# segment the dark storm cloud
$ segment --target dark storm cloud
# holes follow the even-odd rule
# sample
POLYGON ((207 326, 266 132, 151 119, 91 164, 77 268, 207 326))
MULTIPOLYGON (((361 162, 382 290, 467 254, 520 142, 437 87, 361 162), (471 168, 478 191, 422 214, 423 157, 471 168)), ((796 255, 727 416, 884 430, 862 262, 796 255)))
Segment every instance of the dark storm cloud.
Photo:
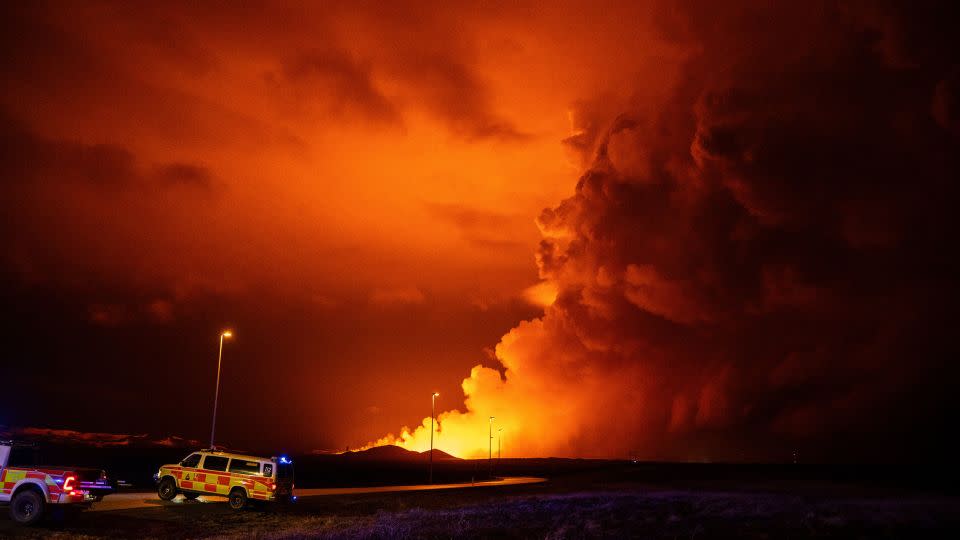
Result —
MULTIPOLYGON (((408 107, 420 108, 443 122, 453 134, 468 140, 522 141, 531 137, 512 121, 497 112, 491 89, 477 66, 478 48, 482 42, 468 30, 473 18, 457 6, 427 2, 365 4, 359 12, 351 2, 337 7, 348 18, 360 15, 368 25, 368 30, 376 33, 381 41, 391 45, 373 51, 376 58, 373 68, 401 82, 403 87, 394 101, 408 107)), ((495 6, 488 11, 497 12, 502 6, 495 6)), ((487 9, 478 9, 478 16, 487 9)))
MULTIPOLYGON (((507 141, 521 141, 530 137, 509 121, 494 113, 488 89, 469 66, 457 59, 440 53, 422 52, 416 50, 379 53, 379 62, 357 59, 340 50, 300 52, 295 58, 283 64, 285 83, 290 83, 297 106, 306 108, 324 106, 327 113, 345 114, 352 113, 373 121, 388 124, 403 124, 402 106, 422 107, 430 114, 443 122, 453 134, 469 139, 491 139, 507 141), (376 85, 374 69, 403 81, 404 87, 399 95, 388 96, 376 85)), ((281 94, 290 93, 283 85, 274 89, 281 94)))
POLYGON ((171 163, 157 167, 155 174, 160 181, 166 184, 177 186, 187 186, 199 188, 205 190, 209 190, 213 188, 213 177, 212 173, 208 168, 194 164, 184 163, 171 163))
POLYGON ((402 70, 415 86, 418 95, 432 112, 445 121, 453 132, 470 139, 524 140, 529 137, 510 122, 498 116, 492 109, 488 91, 472 70, 464 62, 439 54, 414 55, 403 62, 402 70))
POLYGON ((497 212, 475 208, 466 205, 446 203, 429 203, 425 205, 427 212, 445 224, 451 225, 459 230, 464 240, 475 246, 492 249, 517 248, 523 245, 514 240, 515 236, 514 232, 526 222, 533 228, 532 221, 523 216, 507 215, 497 212))
POLYGON ((130 185, 138 181, 138 176, 134 168, 134 158, 127 149, 112 145, 91 145, 69 141, 55 141, 38 136, 0 110, 0 140, 3 144, 0 150, 0 165, 7 171, 4 177, 5 183, 23 188, 38 189, 45 183, 69 184, 82 185, 93 188, 113 188, 130 185))
MULTIPOLYGON (((166 233, 161 227, 148 228, 144 225, 161 215, 181 211, 198 203, 195 194, 176 189, 183 186, 200 187, 204 196, 214 188, 214 174, 202 165, 186 163, 164 163, 151 168, 139 162, 131 151, 121 146, 52 139, 38 135, 6 114, 0 114, 0 167, 5 171, 0 188, 4 225, 2 233, 7 248, 1 257, 8 269, 28 280, 54 278, 64 280, 67 286, 89 271, 97 275, 97 279, 116 279, 127 283, 143 278, 132 271, 166 233)), ((113 324, 128 318, 120 313, 127 308, 91 309, 91 319, 113 324)))
MULTIPOLYGON (((542 320, 516 327, 497 348, 507 376, 502 386, 486 386, 476 372, 469 380, 480 388, 468 397, 476 402, 494 402, 534 383, 584 406, 514 445, 582 455, 601 446, 604 454, 635 452, 647 457, 707 459, 784 459, 794 447, 817 459, 890 459, 939 449, 940 430, 956 411, 946 382, 957 376, 951 326, 958 268, 946 244, 956 231, 958 140, 946 112, 956 100, 951 80, 959 58, 948 51, 946 21, 925 13, 882 13, 883 28, 867 24, 858 6, 821 3, 775 9, 749 2, 738 5, 694 6, 671 21, 673 37, 693 43, 696 49, 673 96, 652 117, 643 103, 618 111, 589 99, 575 107, 575 136, 566 144, 594 156, 573 197, 542 213, 539 222, 545 236, 537 255, 541 276, 559 285, 559 297, 542 320)), ((550 415, 535 404, 549 400, 530 398, 524 429, 550 415)))
POLYGON ((393 102, 380 91, 373 80, 370 62, 357 61, 344 51, 327 50, 302 53, 292 60, 285 63, 283 71, 287 83, 293 83, 295 89, 299 90, 297 98, 300 103, 320 102, 327 106, 327 113, 343 114, 349 112, 358 113, 369 120, 391 124, 395 123, 402 124, 402 117, 393 102))
MULTIPOLYGON (((141 129, 198 144, 209 144, 224 135, 215 128, 228 126, 234 138, 241 137, 256 145, 277 141, 265 137, 266 126, 240 110, 183 88, 183 82, 223 76, 233 53, 262 60, 261 75, 249 89, 267 98, 286 120, 303 127, 332 119, 353 119, 388 126, 402 126, 409 110, 420 109, 441 122, 453 135, 468 140, 522 141, 530 138, 523 130, 495 110, 491 91, 474 62, 475 52, 467 37, 455 31, 463 26, 458 15, 426 5, 397 9, 369 6, 359 10, 350 4, 333 4, 321 11, 291 5, 264 13, 262 9, 238 6, 226 11, 206 5, 171 4, 135 7, 108 2, 73 6, 72 10, 59 10, 43 4, 15 6, 6 12, 0 45, 9 61, 3 66, 8 88, 4 90, 5 105, 26 117, 41 114, 75 115, 85 123, 122 125, 130 118, 138 118, 141 129), (370 32, 383 35, 358 47, 355 36, 336 30, 337 16, 360 17, 370 32), (151 65, 149 73, 139 70, 145 62, 151 65)), ((298 140, 293 133, 284 133, 278 141, 298 140)))
POLYGON ((213 173, 204 166, 188 163, 169 163, 157 165, 153 173, 144 173, 130 150, 121 146, 106 144, 89 144, 66 140, 55 140, 38 135, 0 109, 0 165, 5 169, 4 181, 6 185, 38 190, 53 189, 57 185, 74 185, 82 188, 97 189, 137 188, 146 189, 162 186, 188 184, 209 188, 213 181, 213 173))

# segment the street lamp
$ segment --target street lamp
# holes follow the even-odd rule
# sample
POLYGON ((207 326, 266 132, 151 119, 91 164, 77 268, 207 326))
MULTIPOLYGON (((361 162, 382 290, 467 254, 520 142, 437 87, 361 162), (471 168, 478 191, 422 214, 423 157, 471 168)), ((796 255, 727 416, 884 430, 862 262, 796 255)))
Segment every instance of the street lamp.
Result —
POLYGON ((216 383, 215 398, 213 409, 213 416, 210 443, 210 448, 214 449, 214 439, 216 422, 216 418, 219 390, 219 386, 221 366, 223 342, 225 338, 227 339, 232 338, 232 332, 229 330, 224 330, 220 335, 218 357, 218 363, 216 383))
POLYGON ((498 466, 501 458, 502 446, 502 434, 503 428, 498 428, 498 466))
POLYGON ((430 441, 429 474, 429 483, 432 484, 433 480, 433 450, 434 428, 435 406, 435 398, 439 396, 439 392, 434 392, 431 397, 431 422, 430 441))
POLYGON ((490 415, 489 420, 489 449, 488 460, 490 472, 490 476, 492 479, 492 472, 493 468, 492 459, 492 427, 495 417, 490 415))

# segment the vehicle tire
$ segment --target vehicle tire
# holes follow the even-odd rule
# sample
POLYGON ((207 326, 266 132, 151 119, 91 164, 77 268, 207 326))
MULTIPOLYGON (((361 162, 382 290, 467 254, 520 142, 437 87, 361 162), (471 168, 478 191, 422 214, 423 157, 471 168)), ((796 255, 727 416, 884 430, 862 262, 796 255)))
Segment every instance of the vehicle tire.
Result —
POLYGON ((38 490, 28 488, 20 491, 12 498, 10 506, 10 514, 12 519, 17 523, 23 525, 32 525, 37 523, 43 516, 45 508, 45 503, 43 495, 38 490))
POLYGON ((235 488, 229 493, 228 501, 230 508, 234 510, 243 510, 247 505, 247 496, 244 490, 239 488, 235 488))
POLYGON ((196 500, 201 495, 200 493, 190 492, 184 492, 183 495, 185 500, 196 500))
POLYGON ((159 483, 157 492, 160 499, 165 501, 169 501, 176 497, 178 491, 175 480, 170 477, 165 477, 159 483))

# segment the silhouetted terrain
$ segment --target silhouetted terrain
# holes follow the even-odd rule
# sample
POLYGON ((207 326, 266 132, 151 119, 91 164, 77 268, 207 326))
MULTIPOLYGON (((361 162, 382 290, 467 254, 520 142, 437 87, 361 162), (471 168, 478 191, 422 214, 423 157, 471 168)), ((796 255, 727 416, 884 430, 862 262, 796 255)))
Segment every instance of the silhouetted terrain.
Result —
POLYGON ((555 472, 548 483, 430 491, 303 497, 294 506, 234 512, 221 502, 156 502, 156 507, 105 512, 86 512, 61 523, 46 523, 35 529, 18 528, 6 519, 0 519, 0 536, 39 538, 56 534, 94 538, 186 537, 293 538, 576 538, 953 538, 960 532, 960 499, 938 481, 939 490, 891 485, 904 482, 866 481, 856 470, 845 479, 830 479, 840 468, 651 464, 642 464, 546 459, 542 460, 512 460, 511 467, 529 467, 555 472))
MULTIPOLYGON (((441 483, 481 481, 494 476, 537 476, 555 479, 584 473, 605 475, 610 471, 618 471, 614 477, 655 486, 682 486, 686 488, 760 489, 788 485, 795 489, 799 486, 859 486, 890 489, 917 489, 943 493, 957 493, 960 478, 956 467, 939 464, 888 465, 814 464, 753 464, 633 462, 621 460, 572 459, 564 458, 516 458, 468 460, 458 459, 438 451, 434 459, 434 482, 441 483)), ((296 469, 296 485, 302 488, 421 484, 428 480, 429 454, 413 452, 394 446, 385 446, 362 451, 339 454, 321 454, 293 455, 296 469)), ((105 469, 111 478, 122 480, 136 489, 153 489, 152 476, 162 464, 177 462, 193 450, 188 448, 150 447, 114 447, 100 448, 73 445, 41 444, 39 448, 40 459, 47 464, 57 463, 105 469)))

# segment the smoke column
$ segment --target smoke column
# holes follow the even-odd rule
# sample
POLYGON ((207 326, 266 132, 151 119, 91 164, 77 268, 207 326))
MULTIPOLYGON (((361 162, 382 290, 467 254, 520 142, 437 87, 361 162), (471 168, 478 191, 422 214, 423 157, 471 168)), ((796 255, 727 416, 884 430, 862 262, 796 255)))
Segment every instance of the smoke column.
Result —
MULTIPOLYGON (((915 455, 942 456, 944 431, 958 411, 949 389, 957 377, 953 316, 958 270, 949 247, 956 229, 958 60, 937 5, 906 13, 865 4, 828 2, 769 8, 760 4, 700 6, 663 15, 663 34, 691 51, 668 98, 655 104, 638 96, 612 107, 599 97, 578 103, 573 112, 576 134, 564 142, 588 164, 572 196, 538 216, 543 238, 536 255, 540 276, 559 293, 540 318, 520 323, 496 344, 496 363, 476 366, 463 382, 464 409, 440 413, 436 447, 462 457, 486 456, 489 415, 503 428, 509 456, 592 456, 692 460, 785 460, 795 449, 808 459, 899 459, 915 455)), ((418 427, 375 441, 423 451, 429 447, 429 418, 418 427)))

